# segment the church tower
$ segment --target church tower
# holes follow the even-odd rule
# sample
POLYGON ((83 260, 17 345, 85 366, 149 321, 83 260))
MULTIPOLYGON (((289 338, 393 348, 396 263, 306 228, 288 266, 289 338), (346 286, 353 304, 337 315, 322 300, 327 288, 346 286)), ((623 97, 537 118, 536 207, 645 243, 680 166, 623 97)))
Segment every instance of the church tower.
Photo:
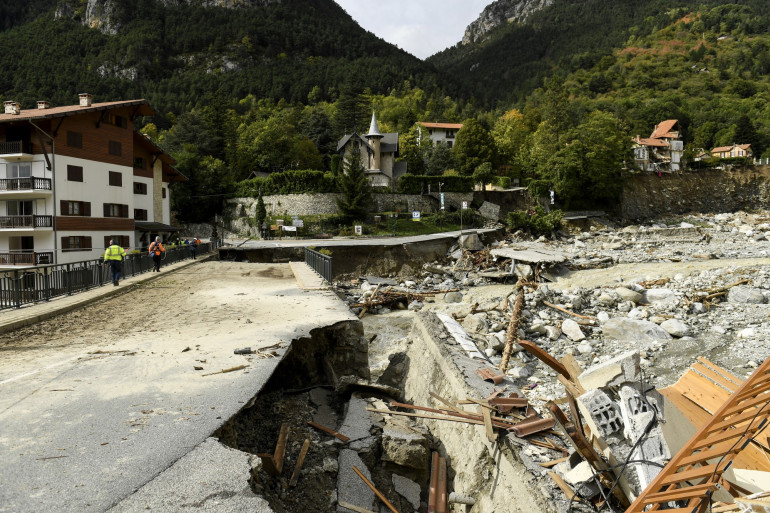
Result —
POLYGON ((375 111, 373 110, 369 131, 366 135, 367 140, 374 153, 373 162, 369 169, 381 170, 381 151, 380 147, 381 140, 384 136, 380 132, 375 111))

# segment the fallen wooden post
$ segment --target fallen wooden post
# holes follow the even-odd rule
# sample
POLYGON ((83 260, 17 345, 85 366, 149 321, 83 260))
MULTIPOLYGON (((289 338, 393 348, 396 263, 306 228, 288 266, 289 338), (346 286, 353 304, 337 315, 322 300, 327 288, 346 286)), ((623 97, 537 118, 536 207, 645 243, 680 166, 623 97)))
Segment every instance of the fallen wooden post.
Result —
POLYGON ((399 513, 398 511, 388 500, 373 484, 370 480, 366 478, 360 470, 356 466, 352 466, 354 471, 364 482, 377 496, 393 513, 399 513))
POLYGON ((210 373, 203 374, 200 376, 209 376, 211 375, 227 373, 243 369, 249 366, 245 365, 240 365, 238 366, 237 366, 210 373))
POLYGON ((593 321, 597 321, 597 318, 590 316, 583 315, 572 312, 566 309, 554 304, 545 301, 541 301, 544 305, 562 312, 574 317, 591 320, 593 321))
POLYGON ((332 429, 314 422, 312 421, 306 421, 309 425, 336 437, 344 442, 349 442, 350 438, 332 429))
POLYGON ((524 304, 524 281, 520 278, 516 285, 517 294, 511 318, 506 335, 506 340, 503 354, 499 369, 504 373, 506 373, 511 355, 513 351, 513 347, 518 338, 517 331, 524 304))
POLYGON ((285 459, 286 446, 288 438, 289 428, 288 424, 283 423, 280 430, 279 436, 274 455, 274 462, 279 474, 282 472, 284 459, 285 459))
POLYGON ((309 449, 310 443, 310 439, 305 439, 299 455, 293 472, 288 486, 292 487, 296 485, 302 465, 309 449))

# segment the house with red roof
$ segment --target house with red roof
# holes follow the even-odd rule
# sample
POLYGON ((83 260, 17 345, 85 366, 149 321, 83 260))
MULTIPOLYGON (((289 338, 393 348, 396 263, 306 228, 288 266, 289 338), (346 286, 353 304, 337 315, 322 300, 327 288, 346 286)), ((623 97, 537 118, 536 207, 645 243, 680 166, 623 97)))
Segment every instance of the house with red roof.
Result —
POLYGON ((683 141, 681 137, 681 131, 678 120, 666 120, 656 125, 649 138, 642 138, 638 135, 634 140, 634 161, 642 170, 656 172, 673 172, 680 171, 683 152, 683 141))
POLYGON ((171 225, 169 186, 188 179, 173 167, 175 160, 135 128, 134 119, 156 113, 144 99, 93 104, 91 94, 80 94, 78 104, 54 107, 45 101, 39 101, 36 108, 24 109, 15 101, 4 101, 4 113, 0 114, 0 268, 32 267, 49 264, 62 264, 100 258, 111 239, 125 248, 134 249, 143 246, 157 235, 165 239, 179 229, 171 225))
POLYGON ((740 157, 753 158, 753 153, 751 148, 751 144, 734 144, 733 145, 713 148, 710 152, 712 157, 723 158, 731 158, 740 157))
POLYGON ((453 146, 457 132, 464 126, 460 123, 417 122, 418 132, 418 142, 424 137, 429 137, 433 146, 440 142, 446 143, 449 148, 453 146))

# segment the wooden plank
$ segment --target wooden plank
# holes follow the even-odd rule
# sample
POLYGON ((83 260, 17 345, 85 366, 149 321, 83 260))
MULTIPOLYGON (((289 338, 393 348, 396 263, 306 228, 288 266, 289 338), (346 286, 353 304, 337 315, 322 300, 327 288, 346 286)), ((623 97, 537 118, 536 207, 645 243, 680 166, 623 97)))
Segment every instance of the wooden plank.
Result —
POLYGON ((685 374, 690 374, 686 382, 686 387, 682 394, 683 395, 707 411, 708 413, 713 415, 724 403, 731 394, 710 380, 694 372, 689 371, 685 374))
POLYGON ((274 462, 273 458, 273 454, 262 453, 258 453, 257 456, 261 458, 263 470, 267 473, 272 476, 277 476, 281 474, 274 462))
POLYGON ((290 480, 289 485, 291 487, 295 486, 299 477, 299 474, 304 461, 309 449, 310 443, 310 439, 305 439, 299 455, 293 472, 290 480))
POLYGON ((287 423, 283 423, 281 427, 278 440, 275 451, 273 460, 277 469, 279 474, 282 472, 286 449, 287 439, 288 441, 289 426, 287 423))
POLYGON ((648 495, 643 502, 646 504, 661 502, 675 501, 685 499, 704 496, 708 491, 716 488, 716 483, 709 483, 707 484, 690 486, 683 488, 678 488, 648 495))
MULTIPOLYGON (((389 410, 385 410, 370 408, 366 409, 370 412, 404 416, 416 418, 423 418, 433 420, 460 422, 479 425, 483 425, 483 420, 479 417, 470 418, 465 416, 447 416, 443 417, 432 415, 417 413, 400 412, 389 410)), ((514 424, 500 423, 493 419, 493 423, 496 427, 508 430, 514 426, 514 424)))
POLYGON ((490 409, 482 405, 479 406, 482 415, 485 428, 486 435, 488 440, 493 443, 497 441, 497 435, 493 428, 491 417, 490 409))
POLYGON ((718 470, 716 462, 715 464, 707 465, 699 467, 695 467, 672 474, 668 474, 661 479, 658 484, 661 485, 666 485, 683 482, 698 478, 709 477, 715 474, 715 469, 717 477, 720 473, 720 471, 724 471, 725 465, 720 463, 718 470))
POLYGON ((566 495, 568 500, 571 500, 577 495, 573 488, 557 474, 552 471, 548 471, 548 475, 566 495))
POLYGON ((739 386, 743 383, 743 379, 739 378, 723 368, 713 363, 707 359, 703 357, 696 357, 697 361, 711 368, 720 374, 725 378, 733 382, 739 386))
POLYGON ((563 385, 568 393, 576 397, 578 397, 584 393, 581 386, 580 388, 568 378, 560 374, 557 377, 558 381, 563 385))
POLYGON ((546 462, 540 463, 540 466, 547 468, 550 468, 560 463, 567 461, 570 458, 567 456, 554 460, 553 460, 546 462))
POLYGON ((728 393, 733 393, 739 388, 740 384, 737 384, 726 378, 720 373, 701 363, 696 363, 690 368, 694 371, 701 374, 727 389, 728 393))
POLYGON ((428 507, 428 513, 436 513, 436 505, 438 494, 438 478, 439 456, 438 452, 434 451, 432 453, 431 469, 429 486, 428 507))
POLYGON ((446 459, 440 456, 439 461, 438 477, 437 488, 436 513, 447 513, 448 502, 447 489, 447 468, 446 459))
POLYGON ((458 407, 449 401, 444 398, 433 392, 429 392, 429 395, 438 401, 446 406, 450 409, 459 413, 463 413, 458 407))
POLYGON ((338 500, 338 505, 344 508, 348 509, 357 513, 377 513, 372 511, 358 506, 347 502, 342 500, 338 500))
POLYGON ((352 466, 353 470, 361 479, 393 513, 399 513, 398 511, 378 489, 374 486, 372 482, 368 480, 356 466, 352 466))
POLYGON ((349 442, 350 438, 332 429, 311 421, 306 422, 311 426, 316 428, 329 434, 336 437, 344 442, 349 442))

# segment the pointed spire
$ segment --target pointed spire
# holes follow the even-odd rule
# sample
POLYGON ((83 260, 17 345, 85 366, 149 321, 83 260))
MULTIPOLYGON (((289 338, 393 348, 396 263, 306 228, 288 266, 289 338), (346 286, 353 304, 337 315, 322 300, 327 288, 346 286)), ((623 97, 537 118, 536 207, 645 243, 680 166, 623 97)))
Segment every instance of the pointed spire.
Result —
POLYGON ((378 123, 374 109, 373 111, 372 117, 370 125, 369 130, 365 137, 384 137, 380 132, 378 123))

